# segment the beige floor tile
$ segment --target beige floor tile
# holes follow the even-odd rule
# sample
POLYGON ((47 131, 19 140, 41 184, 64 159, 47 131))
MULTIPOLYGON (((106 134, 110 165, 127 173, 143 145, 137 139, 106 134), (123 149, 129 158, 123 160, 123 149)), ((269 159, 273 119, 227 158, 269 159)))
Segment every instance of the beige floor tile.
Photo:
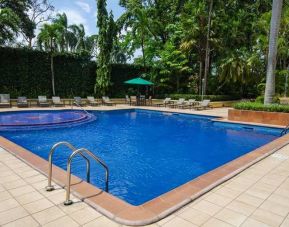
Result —
POLYGON ((247 216, 241 214, 231 210, 227 209, 224 209, 215 215, 216 218, 228 223, 234 226, 240 226, 244 221, 247 217, 247 216))
POLYGON ((63 227, 76 227, 80 225, 78 224, 72 219, 68 216, 64 216, 60 218, 48 223, 42 226, 45 227, 58 227, 56 226, 63 227))
POLYGON ((43 180, 45 181, 35 182, 37 183, 33 183, 30 185, 36 189, 36 190, 40 190, 45 188, 47 185, 47 180, 43 180))
POLYGON ((53 206, 53 203, 52 203, 48 200, 45 198, 38 200, 31 203, 26 204, 23 206, 28 212, 32 214, 38 212, 39 212, 53 206))
POLYGON ((246 216, 249 216, 250 215, 255 211, 256 207, 250 205, 239 201, 237 200, 233 200, 231 203, 226 206, 226 208, 227 208, 234 211, 242 214, 246 216))
POLYGON ((225 196, 229 198, 234 199, 238 196, 239 196, 241 192, 238 190, 233 189, 225 186, 225 187, 220 188, 220 189, 215 192, 217 194, 221 194, 219 195, 225 196))
POLYGON ((281 204, 281 205, 289 207, 289 198, 284 196, 282 196, 274 193, 267 199, 270 201, 271 201, 281 204))
POLYGON ((21 179, 18 175, 14 174, 13 175, 2 177, 0 179, 0 184, 7 183, 8 182, 15 181, 21 179))
POLYGON ((9 190, 9 192, 10 192, 12 196, 16 197, 21 195, 35 191, 35 190, 32 186, 28 185, 24 186, 18 187, 17 188, 9 190))
MULTIPOLYGON (((269 197, 270 195, 274 190, 275 189, 269 189, 271 190, 264 188, 266 187, 257 186, 253 186, 255 187, 249 188, 246 192, 247 194, 263 199, 265 199, 269 197)), ((264 183, 263 185, 265 185, 264 183)))
POLYGON ((7 189, 14 189, 22 186, 26 186, 27 184, 23 179, 19 179, 19 180, 7 182, 2 184, 4 185, 3 186, 7 189))
POLYGON ((201 201, 195 205, 194 204, 193 208, 212 216, 216 214, 216 213, 222 209, 223 208, 219 206, 207 201, 203 200, 204 201, 201 201))
POLYGON ((257 207, 261 205, 261 204, 264 200, 248 194, 246 193, 241 194, 238 198, 237 196, 236 200, 250 205, 253 206, 257 207))
POLYGON ((120 224, 117 223, 109 219, 104 216, 100 217, 82 226, 87 227, 96 227, 94 226, 101 227, 120 227, 120 224))
POLYGON ((53 203, 57 205, 63 203, 65 201, 66 195, 66 191, 62 190, 60 191, 56 194, 53 194, 46 197, 48 199, 53 203))
POLYGON ((20 205, 15 199, 11 198, 10 199, 4 200, 0 202, 0 212, 2 212, 6 210, 7 210, 20 206, 20 205))
POLYGON ((279 203, 275 202, 271 200, 268 200, 264 202, 260 207, 261 209, 266 210, 278 215, 285 217, 288 215, 289 211, 289 203, 288 206, 285 206, 279 203))
POLYGON ((231 202, 232 200, 232 199, 226 196, 221 195, 214 193, 210 195, 205 198, 205 200, 215 204, 219 206, 225 206, 231 202))
POLYGON ((0 183, 0 192, 2 192, 6 190, 0 183))
POLYGON ((21 207, 17 207, 12 209, 11 209, 0 213, 0 225, 3 225, 16 220, 23 217, 28 216, 28 212, 24 209, 21 207))
POLYGON ((40 182, 46 180, 47 182, 47 177, 46 177, 43 175, 42 174, 38 174, 38 175, 27 178, 25 178, 25 180, 26 182, 32 184, 30 183, 35 183, 40 182))
POLYGON ((157 222, 158 225, 161 226, 170 221, 177 216, 174 214, 172 214, 168 216, 157 222))
POLYGON ((70 214, 82 209, 88 207, 88 205, 86 203, 82 202, 81 203, 78 199, 77 203, 75 200, 73 200, 75 202, 72 205, 66 206, 62 203, 59 204, 58 207, 67 214, 70 214))
POLYGON ((22 218, 15 221, 9 223, 3 226, 4 227, 37 227, 41 225, 35 221, 31 216, 27 216, 27 217, 22 218))
POLYGON ((70 214, 70 217, 75 220, 75 221, 81 225, 85 224, 101 216, 101 214, 97 212, 97 211, 90 207, 86 207, 82 209, 70 214))
POLYGON ((44 198, 44 196, 38 192, 36 191, 32 191, 34 192, 30 192, 16 197, 15 198, 19 203, 23 205, 26 204, 39 200, 44 198))
POLYGON ((168 222, 161 226, 166 227, 174 227, 178 226, 183 227, 195 227, 197 226, 192 223, 181 218, 177 217, 174 218, 168 222))
POLYGON ((284 218, 280 216, 267 211, 261 209, 257 209, 252 215, 251 217, 259 221, 269 225, 272 226, 278 226, 282 223, 284 218))
POLYGON ((205 213, 195 209, 191 208, 187 209, 183 212, 178 215, 180 217, 196 225, 201 225, 207 221, 211 216, 205 213))
POLYGON ((270 226, 266 224, 256 220, 252 218, 249 218, 245 220, 245 222, 240 226, 243 227, 270 227, 270 226))
POLYGON ((289 227, 289 216, 288 218, 284 220, 280 227, 289 227))
POLYGON ((28 178, 41 175, 38 171, 34 170, 28 170, 30 171, 26 171, 24 172, 18 173, 20 177, 25 178, 25 179, 28 178))
POLYGON ((53 207, 48 208, 40 212, 36 213, 32 215, 34 219, 42 225, 46 224, 59 218, 65 215, 65 213, 61 211, 58 207, 53 206, 53 207))
POLYGON ((7 199, 12 198, 11 194, 7 191, 4 191, 0 192, 0 201, 6 200, 7 199))
POLYGON ((209 219, 204 225, 201 226, 206 227, 231 227, 233 226, 229 224, 220 220, 215 218, 213 218, 209 219))

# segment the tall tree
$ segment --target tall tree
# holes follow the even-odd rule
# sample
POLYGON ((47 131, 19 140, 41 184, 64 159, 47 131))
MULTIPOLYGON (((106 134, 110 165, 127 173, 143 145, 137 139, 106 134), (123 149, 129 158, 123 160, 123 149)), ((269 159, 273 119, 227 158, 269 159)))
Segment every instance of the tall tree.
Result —
POLYGON ((106 0, 97 0, 97 8, 98 12, 97 17, 97 25, 99 29, 98 38, 98 43, 99 53, 97 57, 97 66, 95 90, 95 93, 98 93, 102 95, 105 95, 110 85, 111 67, 110 68, 111 58, 111 54, 113 46, 113 39, 115 35, 115 26, 113 18, 112 11, 109 17, 106 8, 106 0))
POLYGON ((54 95, 56 94, 55 89, 55 82, 54 63, 54 53, 57 46, 57 40, 59 37, 59 32, 62 28, 60 24, 55 23, 53 24, 44 24, 40 31, 39 35, 38 36, 38 45, 39 45, 41 49, 43 45, 44 46, 49 50, 50 56, 51 77, 52 87, 52 94, 54 95))
MULTIPOLYGON (((29 12, 29 16, 30 20, 34 25, 34 29, 38 27, 39 24, 49 21, 51 18, 52 20, 51 14, 54 9, 54 8, 50 1, 48 0, 30 0, 31 2, 29 12)), ((24 38, 28 43, 28 47, 31 48, 33 39, 35 36, 34 32, 29 34, 22 33, 22 34, 24 38)))
POLYGON ((269 104, 273 102, 273 98, 275 94, 275 73, 277 56, 278 40, 278 36, 282 11, 283 0, 273 0, 272 10, 272 14, 270 28, 269 50, 268 57, 267 71, 266 78, 266 86, 265 91, 264 104, 269 104))

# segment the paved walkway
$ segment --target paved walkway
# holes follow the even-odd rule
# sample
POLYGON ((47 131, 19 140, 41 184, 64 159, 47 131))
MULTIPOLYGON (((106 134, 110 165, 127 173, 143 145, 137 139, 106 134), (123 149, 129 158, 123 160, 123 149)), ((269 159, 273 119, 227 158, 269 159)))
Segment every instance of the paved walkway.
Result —
MULTIPOLYGON (((289 145, 288 145, 267 158, 256 164, 235 177, 206 194, 177 212, 162 220, 150 226, 179 227, 209 226, 213 227, 226 226, 246 226, 250 227, 259 226, 289 226, 289 145)), ((44 189, 47 183, 47 178, 43 175, 6 151, 0 148, 0 226, 25 226, 29 227, 38 226, 59 226, 63 227, 84 226, 109 227, 121 225, 111 221, 84 203, 73 196, 74 204, 67 207, 63 205, 65 196, 65 192, 61 187, 52 192, 46 192, 44 189)), ((219 113, 225 112, 223 108, 219 113)))

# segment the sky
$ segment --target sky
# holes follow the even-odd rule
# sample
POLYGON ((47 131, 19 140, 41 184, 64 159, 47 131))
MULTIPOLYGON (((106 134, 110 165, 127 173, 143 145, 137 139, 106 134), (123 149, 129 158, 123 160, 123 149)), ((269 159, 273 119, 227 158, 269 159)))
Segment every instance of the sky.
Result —
MULTIPOLYGON (((83 24, 85 28, 86 32, 87 35, 91 35, 97 33, 96 22, 96 17, 97 13, 96 8, 96 0, 51 0, 52 4, 55 8, 55 13, 60 13, 65 12, 68 18, 68 23, 71 24, 83 24)), ((115 19, 119 18, 120 15, 124 12, 123 8, 119 6, 118 2, 120 2, 117 0, 107 0, 107 9, 109 13, 112 10, 115 19)))

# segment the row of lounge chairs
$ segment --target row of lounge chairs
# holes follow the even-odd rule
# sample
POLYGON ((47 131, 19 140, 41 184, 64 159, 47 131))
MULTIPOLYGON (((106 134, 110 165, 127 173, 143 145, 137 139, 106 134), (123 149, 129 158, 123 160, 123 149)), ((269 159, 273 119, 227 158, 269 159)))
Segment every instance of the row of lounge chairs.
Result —
MULTIPOLYGON (((108 105, 112 106, 117 104, 114 102, 110 101, 109 97, 106 96, 102 97, 102 101, 101 102, 96 100, 93 96, 89 96, 88 95, 87 100, 84 100, 80 97, 74 97, 73 102, 74 105, 79 106, 84 106, 88 105, 93 106, 104 105, 108 105)), ((46 96, 38 96, 37 102, 38 106, 43 107, 48 107, 51 105, 58 107, 65 106, 65 102, 58 96, 56 96, 52 97, 52 99, 51 104, 48 100, 46 96)), ((10 95, 8 94, 0 94, 0 107, 11 107, 10 95)), ((21 108, 29 107, 29 103, 27 97, 23 96, 17 98, 17 106, 21 108)))
POLYGON ((210 104, 210 100, 204 100, 200 102, 195 100, 196 99, 190 99, 187 101, 183 98, 181 98, 177 101, 172 101, 171 98, 167 98, 161 103, 157 103, 153 105, 157 106, 173 108, 189 109, 193 109, 198 110, 211 108, 210 104))

